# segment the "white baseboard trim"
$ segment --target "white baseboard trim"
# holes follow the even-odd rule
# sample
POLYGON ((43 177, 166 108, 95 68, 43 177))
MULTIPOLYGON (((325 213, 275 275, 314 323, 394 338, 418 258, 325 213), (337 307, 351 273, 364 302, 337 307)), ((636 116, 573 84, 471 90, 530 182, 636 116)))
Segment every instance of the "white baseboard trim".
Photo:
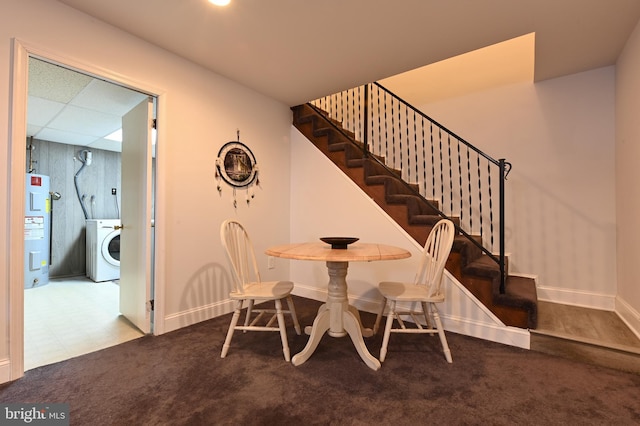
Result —
MULTIPOLYGON (((530 334, 528 330, 496 324, 483 323, 469 320, 465 318, 441 314, 444 329, 451 332, 477 338, 526 349, 530 349, 530 334)), ((294 294, 298 296, 323 301, 327 299, 327 290, 310 287, 296 283, 294 287, 294 294)), ((373 313, 377 313, 380 305, 380 301, 368 299, 350 297, 350 303, 359 310, 373 313)))
POLYGON ((222 301, 169 315, 164 318, 165 326, 164 333, 174 331, 184 327, 196 324, 200 322, 215 318, 232 312, 234 308, 234 301, 228 299, 222 301))
POLYGON ((8 358, 0 360, 0 384, 2 383, 6 383, 10 381, 11 381, 11 365, 10 360, 8 358))
POLYGON ((631 330, 640 340, 640 313, 630 306, 627 302, 620 298, 616 296, 616 303, 615 310, 618 315, 621 319, 631 330))
POLYGON ((568 289, 556 288, 552 287, 538 286, 537 288, 538 300, 545 301, 602 310, 612 311, 616 311, 616 296, 614 295, 568 289))
POLYGON ((451 332, 498 343, 530 350, 530 333, 528 330, 504 325, 483 323, 472 321, 459 317, 452 317, 445 315, 441 315, 444 329, 451 332))
POLYGON ((230 300, 226 300, 203 306, 169 315, 164 318, 165 325, 164 332, 169 332, 223 315, 227 314, 233 311, 233 302, 230 300))

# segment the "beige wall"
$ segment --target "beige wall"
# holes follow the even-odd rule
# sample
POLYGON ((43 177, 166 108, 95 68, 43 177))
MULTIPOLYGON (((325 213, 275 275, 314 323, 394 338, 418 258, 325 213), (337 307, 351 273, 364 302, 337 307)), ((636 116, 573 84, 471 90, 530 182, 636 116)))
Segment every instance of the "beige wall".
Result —
MULTIPOLYGON (((0 83, 0 169, 9 171, 11 149, 24 150, 24 139, 12 146, 9 135, 11 113, 9 109, 12 66, 12 38, 17 38, 27 46, 88 67, 148 87, 158 88, 165 120, 159 122, 158 159, 158 183, 156 232, 159 255, 165 261, 160 265, 157 280, 165 284, 164 307, 166 331, 209 317, 226 308, 223 301, 227 296, 227 266, 219 241, 219 225, 225 218, 234 217, 244 222, 250 231, 265 267, 267 259, 261 253, 267 244, 289 240, 289 139, 291 112, 287 106, 268 98, 56 2, 41 0, 2 0, 0 6, 0 83), (221 145, 236 138, 237 128, 243 141, 253 150, 259 164, 261 188, 256 189, 250 207, 244 202, 245 191, 238 191, 238 209, 233 208, 231 188, 223 184, 222 196, 217 193, 214 172, 214 162, 221 145)), ((0 187, 6 188, 0 200, 0 375, 9 365, 8 319, 12 314, 8 302, 9 289, 8 234, 11 184, 6 173, 0 173, 0 187)), ((277 272, 265 269, 264 274, 267 280, 277 272)))
POLYGON ((618 60, 616 68, 616 189, 617 235, 618 311, 623 313, 623 317, 640 333, 640 275, 638 271, 640 260, 640 138, 640 60, 640 23, 635 29, 618 60))

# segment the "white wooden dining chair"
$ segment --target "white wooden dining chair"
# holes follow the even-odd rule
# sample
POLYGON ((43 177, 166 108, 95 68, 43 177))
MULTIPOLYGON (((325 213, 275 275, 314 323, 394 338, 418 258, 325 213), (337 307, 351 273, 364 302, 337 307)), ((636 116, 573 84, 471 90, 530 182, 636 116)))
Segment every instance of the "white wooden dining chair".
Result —
POLYGON ((220 357, 224 358, 228 352, 233 335, 236 330, 249 331, 279 331, 280 333, 285 360, 290 362, 290 352, 288 344, 284 314, 290 314, 293 320, 295 331, 299 336, 301 332, 291 295, 294 284, 290 281, 276 281, 262 282, 252 244, 248 234, 242 224, 234 220, 227 220, 222 223, 220 230, 221 241, 226 251, 231 267, 233 279, 232 289, 229 296, 235 303, 234 311, 220 357), (256 308, 255 303, 275 301, 275 309, 263 308, 256 308), (246 300, 246 317, 243 325, 238 325, 241 311, 246 300), (282 308, 282 299, 287 300, 288 310, 282 308), (278 326, 273 326, 276 321, 278 326))
POLYGON ((425 244, 417 273, 412 283, 384 281, 379 283, 378 288, 384 298, 373 329, 373 334, 377 332, 381 319, 388 303, 388 312, 380 355, 380 362, 385 361, 390 334, 395 333, 438 334, 442 345, 446 360, 451 364, 452 360, 451 352, 448 345, 436 304, 444 302, 444 294, 442 286, 444 268, 452 246, 455 232, 455 226, 450 220, 442 219, 432 228, 425 244), (425 319, 423 325, 420 316, 425 319), (393 326, 395 322, 399 323, 397 327, 393 326), (416 305, 420 305, 420 311, 416 305), (406 317, 411 318, 409 322, 406 317))

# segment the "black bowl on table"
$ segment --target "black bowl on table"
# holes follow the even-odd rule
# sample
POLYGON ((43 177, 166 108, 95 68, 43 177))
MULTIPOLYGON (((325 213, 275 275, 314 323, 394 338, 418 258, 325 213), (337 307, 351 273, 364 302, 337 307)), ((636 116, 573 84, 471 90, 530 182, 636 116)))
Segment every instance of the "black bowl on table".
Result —
POLYGON ((353 237, 323 237, 319 239, 328 244, 330 244, 332 249, 347 249, 348 245, 353 243, 359 240, 359 238, 353 237))

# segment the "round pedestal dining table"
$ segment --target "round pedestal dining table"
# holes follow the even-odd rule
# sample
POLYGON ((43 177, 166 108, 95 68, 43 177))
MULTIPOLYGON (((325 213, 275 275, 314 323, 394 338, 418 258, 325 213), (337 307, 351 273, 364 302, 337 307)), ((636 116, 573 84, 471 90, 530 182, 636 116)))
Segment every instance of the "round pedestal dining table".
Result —
POLYGON ((367 262, 408 258, 412 254, 407 250, 393 246, 381 244, 357 242, 349 245, 345 248, 334 248, 330 245, 322 242, 308 242, 306 243, 294 243, 270 247, 264 252, 269 256, 298 260, 326 261, 329 276, 327 302, 321 306, 311 327, 307 327, 305 331, 310 337, 304 349, 293 357, 291 361, 296 366, 300 365, 309 359, 317 347, 322 337, 326 333, 333 337, 342 337, 349 335, 358 353, 367 366, 375 370, 380 369, 380 363, 377 358, 371 355, 366 346, 363 337, 370 337, 372 333, 371 329, 362 326, 358 310, 349 304, 346 279, 349 262, 367 262))

